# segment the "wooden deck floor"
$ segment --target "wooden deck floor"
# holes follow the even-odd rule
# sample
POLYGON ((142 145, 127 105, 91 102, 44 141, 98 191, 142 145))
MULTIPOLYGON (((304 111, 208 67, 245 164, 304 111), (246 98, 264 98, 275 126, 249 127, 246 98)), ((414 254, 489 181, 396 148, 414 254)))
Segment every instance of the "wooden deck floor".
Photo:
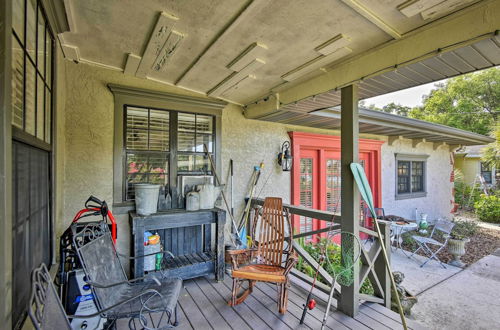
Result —
MULTIPOLYGON (((292 285, 289 294, 288 312, 284 315, 278 314, 276 300, 277 294, 275 285, 264 283, 258 283, 252 294, 248 297, 244 303, 233 308, 226 304, 231 294, 232 279, 227 275, 224 282, 218 283, 212 279, 202 277, 184 282, 184 288, 179 299, 179 325, 177 329, 265 329, 320 329, 325 306, 324 302, 320 300, 317 307, 307 314, 304 325, 299 325, 303 305, 307 294, 304 289, 296 285, 292 285)), ((335 309, 331 311, 327 324, 327 329, 402 329, 399 315, 377 304, 371 303, 364 303, 360 308, 360 313, 355 318, 351 318, 335 309)), ((117 324, 117 329, 128 329, 128 321, 120 320, 117 324)), ((410 320, 408 326, 412 329, 424 329, 422 325, 410 320)))

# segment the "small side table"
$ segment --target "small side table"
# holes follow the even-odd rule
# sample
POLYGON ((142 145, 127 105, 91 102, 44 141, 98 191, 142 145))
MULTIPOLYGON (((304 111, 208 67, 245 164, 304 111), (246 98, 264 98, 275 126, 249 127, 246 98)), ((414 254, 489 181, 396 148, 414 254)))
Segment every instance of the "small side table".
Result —
POLYGON ((391 244, 395 239, 396 243, 395 245, 396 249, 400 249, 404 252, 402 248, 402 234, 411 231, 417 230, 418 226, 417 223, 412 222, 404 224, 399 224, 396 222, 392 222, 391 225, 391 244))

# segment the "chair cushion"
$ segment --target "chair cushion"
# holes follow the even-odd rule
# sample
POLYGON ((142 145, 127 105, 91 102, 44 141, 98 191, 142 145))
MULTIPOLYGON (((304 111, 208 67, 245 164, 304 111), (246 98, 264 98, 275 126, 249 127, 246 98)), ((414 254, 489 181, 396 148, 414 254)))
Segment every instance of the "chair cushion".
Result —
POLYGON ((416 241, 422 243, 435 245, 440 246, 444 245, 443 244, 431 238, 427 237, 424 237, 415 235, 411 237, 416 241))
POLYGON ((271 282, 285 282, 286 278, 284 274, 285 268, 280 266, 276 266, 261 264, 253 264, 240 267, 232 272, 232 277, 237 278, 271 282))

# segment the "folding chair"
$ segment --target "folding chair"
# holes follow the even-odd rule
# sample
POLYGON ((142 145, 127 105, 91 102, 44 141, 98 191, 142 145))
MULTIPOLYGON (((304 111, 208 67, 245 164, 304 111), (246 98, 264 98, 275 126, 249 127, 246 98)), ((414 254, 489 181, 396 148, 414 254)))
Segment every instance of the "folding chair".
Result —
POLYGON ((440 251, 446 247, 452 230, 455 225, 453 222, 445 220, 439 219, 436 223, 430 235, 426 237, 415 235, 411 237, 415 240, 419 247, 408 257, 410 258, 417 252, 422 249, 428 257, 426 261, 419 266, 422 267, 429 261, 433 259, 439 262, 442 267, 445 268, 447 267, 438 259, 437 255, 440 251), (436 230, 442 232, 444 235, 445 241, 442 243, 438 241, 433 238, 436 230), (429 245, 439 246, 438 248, 434 253, 429 245))
MULTIPOLYGON (((371 214, 371 213, 368 207, 364 206, 363 209, 363 227, 374 231, 375 230, 374 223, 375 220, 371 214)), ((378 219, 385 219, 385 213, 384 208, 374 208, 375 211, 378 219)), ((368 242, 372 242, 376 239, 375 238, 374 236, 368 236, 364 241, 365 246, 368 242)))

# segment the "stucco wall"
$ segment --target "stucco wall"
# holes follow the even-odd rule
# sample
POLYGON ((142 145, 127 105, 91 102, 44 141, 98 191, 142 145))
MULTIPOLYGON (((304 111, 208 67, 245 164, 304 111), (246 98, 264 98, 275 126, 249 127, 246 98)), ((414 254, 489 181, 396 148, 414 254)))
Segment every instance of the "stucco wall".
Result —
MULTIPOLYGON (((64 60, 66 97, 63 107, 65 113, 64 124, 64 154, 63 215, 57 222, 57 238, 67 228, 76 212, 83 207, 83 203, 90 195, 94 195, 112 204, 113 174, 113 123, 114 101, 113 96, 107 87, 107 83, 112 83, 158 91, 168 92, 186 95, 199 95, 166 85, 124 75, 123 73, 85 64, 77 64, 64 60)), ((130 231, 127 215, 118 215, 117 219, 118 225, 118 249, 126 252, 129 248, 130 231)))
POLYGON ((411 140, 401 140, 390 146, 386 143, 382 145, 382 191, 383 205, 386 214, 393 214, 405 217, 411 219, 415 219, 415 209, 417 209, 418 214, 426 212, 431 220, 441 217, 451 217, 450 211, 452 207, 450 203, 453 185, 450 181, 450 174, 453 167, 450 163, 450 153, 447 147, 441 147, 434 151, 431 143, 421 143, 413 149, 411 140), (396 200, 396 166, 395 153, 410 154, 428 155, 427 162, 427 171, 426 175, 427 191, 426 197, 415 198, 396 200))
MULTIPOLYGON (((179 94, 201 96, 175 87, 127 76, 122 73, 98 67, 64 61, 66 98, 62 107, 64 114, 59 118, 64 127, 58 129, 58 135, 62 136, 59 147, 65 152, 62 160, 64 181, 62 185, 63 209, 57 223, 57 238, 69 224, 73 216, 82 206, 87 197, 91 194, 112 202, 113 177, 113 126, 114 104, 113 96, 106 85, 111 83, 179 94)), ((240 217, 244 198, 247 193, 253 167, 263 161, 265 165, 256 192, 260 197, 271 196, 281 196, 287 204, 290 200, 290 173, 281 171, 275 162, 282 143, 289 139, 288 132, 298 131, 337 135, 338 131, 314 129, 246 119, 240 107, 230 104, 223 110, 222 119, 221 154, 222 168, 219 172, 222 181, 226 182, 230 158, 234 160, 234 193, 236 214, 240 217)), ((444 149, 432 150, 432 144, 422 144, 416 149, 411 148, 411 141, 403 141, 389 147, 386 142, 382 147, 382 177, 383 203, 387 212, 413 218, 415 207, 433 217, 442 216, 449 216, 451 189, 449 181, 450 168, 448 151, 444 149), (395 178, 394 152, 429 154, 427 179, 429 183, 442 182, 438 185, 429 185, 429 192, 426 198, 422 198, 398 201, 394 200, 395 178)), ((117 217, 118 224, 119 249, 125 252, 129 249, 130 230, 126 214, 117 217)), ((379 136, 362 135, 363 138, 385 139, 379 136)))

